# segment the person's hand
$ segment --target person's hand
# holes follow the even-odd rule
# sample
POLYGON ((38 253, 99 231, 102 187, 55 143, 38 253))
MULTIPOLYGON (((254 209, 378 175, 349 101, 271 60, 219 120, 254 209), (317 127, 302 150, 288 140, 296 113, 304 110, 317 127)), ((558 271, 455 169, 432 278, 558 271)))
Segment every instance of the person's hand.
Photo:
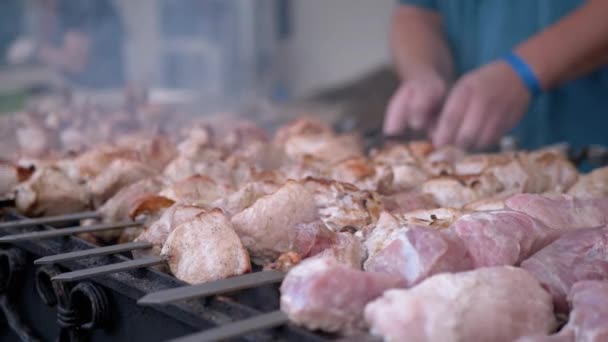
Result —
POLYGON ((18 64, 23 64, 31 60, 35 55, 36 50, 36 46, 35 42, 31 39, 27 38, 18 38, 9 46, 6 56, 7 63, 15 65, 18 64))
POLYGON ((434 71, 416 72, 406 79, 398 89, 390 100, 384 122, 383 130, 386 135, 395 135, 403 132, 408 128, 419 131, 428 129, 431 125, 436 114, 440 109, 447 92, 447 82, 434 71))
POLYGON ((506 62, 498 61, 484 66, 465 75, 456 83, 449 94, 445 105, 440 115, 437 127, 433 134, 433 144, 439 146, 454 144, 466 148, 480 148, 488 146, 496 142, 507 132, 515 126, 526 112, 531 101, 531 94, 520 78, 506 62))

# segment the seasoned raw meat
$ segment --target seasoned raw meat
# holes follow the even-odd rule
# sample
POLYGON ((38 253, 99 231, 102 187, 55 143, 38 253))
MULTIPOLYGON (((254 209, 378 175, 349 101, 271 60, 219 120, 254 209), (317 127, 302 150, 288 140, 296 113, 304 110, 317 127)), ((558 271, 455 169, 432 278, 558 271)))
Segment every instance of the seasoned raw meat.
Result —
POLYGON ((556 239, 559 232, 546 226, 525 214, 516 211, 502 210, 503 211, 479 212, 465 215, 458 219, 450 229, 463 241, 475 267, 500 266, 506 265, 515 266, 556 239))
POLYGON ((587 228, 603 226, 608 224, 608 198, 587 199, 577 198, 566 195, 547 196, 531 194, 521 194, 510 197, 505 203, 507 208, 522 212, 542 222, 550 228, 569 229, 587 228))
POLYGON ((57 215, 79 212, 90 208, 90 195, 85 186, 74 181, 57 168, 51 167, 43 167, 36 170, 32 176, 27 181, 20 184, 15 188, 15 200, 17 209, 26 216, 57 215))
POLYGON ((526 154, 531 161, 530 167, 543 173, 543 175, 549 179, 549 187, 538 192, 543 192, 555 190, 559 192, 563 192, 570 188, 578 180, 578 172, 575 166, 569 161, 565 155, 551 151, 542 150, 526 154))
POLYGON ((553 314, 551 297, 529 273, 522 269, 510 267, 493 267, 458 273, 447 273, 436 275, 409 289, 389 290, 381 297, 367 305, 365 309, 365 318, 369 325, 373 334, 381 336, 388 341, 414 341, 418 342, 451 341, 509 342, 521 336, 548 333, 554 328, 556 322, 553 314))
POLYGON ((204 211, 202 208, 194 206, 188 205, 175 204, 164 211, 161 216, 144 230, 134 241, 148 242, 153 244, 152 250, 145 250, 145 254, 159 254, 168 236, 176 227, 193 219, 204 211))
POLYGON ((375 192, 363 191, 350 184, 327 180, 315 179, 309 178, 301 182, 312 195, 321 220, 333 231, 340 231, 346 228, 361 230, 371 225, 375 224, 382 210, 382 202, 375 192))
POLYGON ((218 199, 210 204, 211 207, 216 207, 221 209, 229 216, 233 216, 250 207, 261 197, 274 193, 279 189, 279 185, 272 182, 252 182, 242 186, 239 190, 224 197, 218 199))
POLYGON ((345 232, 333 233, 332 232, 331 239, 325 238, 325 241, 317 239, 316 242, 309 255, 321 257, 330 257, 338 261, 340 264, 349 266, 355 269, 361 269, 363 261, 366 255, 364 246, 359 239, 350 233, 345 232))
POLYGON ((393 171, 390 166, 380 163, 374 163, 366 158, 362 157, 355 157, 343 161, 335 165, 331 169, 331 178, 337 181, 352 184, 356 186, 361 190, 378 191, 384 192, 393 186, 393 171))
POLYGON ((298 252, 292 251, 282 254, 272 263, 265 265, 263 269, 271 269, 280 270, 286 272, 298 264, 307 257, 330 257, 336 260, 340 263, 356 269, 361 269, 363 261, 365 257, 365 249, 359 239, 352 234, 345 232, 336 233, 323 229, 301 229, 302 234, 298 238, 298 246, 293 250, 299 250, 298 252))
POLYGON ((313 195, 302 185, 294 181, 290 181, 274 193, 260 198, 252 205, 233 216, 231 221, 236 231, 251 254, 253 260, 257 263, 263 264, 274 261, 280 254, 292 251, 298 235, 302 229, 317 229, 316 225, 306 225, 319 219, 313 195))
MULTIPOLYGON (((101 215, 104 222, 118 222, 128 220, 137 215, 131 215, 133 211, 138 211, 142 205, 141 202, 151 195, 156 193, 161 189, 163 185, 161 181, 155 178, 149 178, 130 185, 122 189, 102 205, 98 210, 101 215)), ((108 230, 110 231, 97 232, 93 235, 109 242, 119 237, 121 233, 120 230, 108 230)), ((161 207, 155 205, 155 209, 172 205, 169 203, 162 203, 161 207)), ((133 228, 138 231, 142 228, 133 228)))
POLYGON ((102 171, 87 184, 93 197, 93 203, 94 207, 98 207, 124 187, 134 183, 143 179, 149 178, 155 175, 156 171, 150 167, 140 162, 126 159, 115 159, 102 171))
POLYGON ((369 256, 364 265, 366 271, 391 274, 401 277, 407 287, 413 286, 432 275, 445 272, 455 272, 468 270, 473 268, 473 264, 462 241, 452 231, 441 231, 431 228, 413 226, 408 228, 403 228, 390 236, 391 241, 387 242, 383 248, 369 256))
POLYGON ((466 178, 446 177, 441 177, 429 180, 425 182, 421 185, 421 192, 432 195, 436 203, 443 207, 455 208, 459 209, 467 204, 485 197, 496 195, 504 189, 502 185, 492 174, 485 174, 478 176, 471 176, 466 178))
POLYGON ((572 287, 576 282, 586 280, 608 280, 608 232, 608 227, 581 229, 567 233, 522 263, 522 267, 529 271, 546 287, 553 297, 556 309, 560 312, 567 312, 568 308, 566 297, 572 287))
POLYGON ((289 138, 296 136, 303 136, 334 135, 334 130, 327 123, 315 118, 300 118, 280 127, 275 134, 273 142, 278 145, 282 145, 286 143, 289 138))
POLYGON ((0 161, 0 197, 7 195, 10 192, 20 183, 27 180, 34 173, 34 168, 27 168, 16 165, 12 163, 0 161))
POLYGON ((429 151, 424 150, 428 147, 420 145, 420 151, 414 151, 413 145, 396 144, 386 146, 381 149, 376 151, 372 151, 373 162, 388 165, 392 168, 393 180, 390 190, 392 192, 397 192, 411 189, 429 179, 431 175, 420 165, 420 162, 429 151))
POLYGON ((410 191, 406 192, 399 192, 393 195, 381 196, 383 206, 386 211, 396 214, 402 214, 418 210, 436 209, 438 206, 431 195, 422 193, 415 191, 410 191))
POLYGON ((578 282, 573 286, 568 296, 572 309, 570 313, 568 322, 564 328, 557 334, 548 336, 532 336, 519 339, 516 342, 601 342, 608 341, 608 282, 604 281, 596 281, 590 280, 578 282))
POLYGON ((488 198, 479 200, 465 205, 463 209, 466 211, 490 211, 505 210, 505 200, 506 200, 505 196, 496 196, 488 198))
POLYGON ((178 278, 191 284, 200 283, 231 277, 249 272, 251 268, 249 256, 227 217, 217 208, 209 212, 202 213, 193 219, 181 224, 170 233, 162 249, 161 256, 165 257, 172 273, 178 278))
POLYGON ((454 173, 461 176, 468 175, 478 175, 492 167, 507 164, 513 160, 513 155, 508 153, 503 154, 477 154, 466 156, 454 163, 454 173))
POLYGON ((167 197, 177 203, 195 205, 208 205, 213 202, 230 194, 233 189, 228 185, 216 182, 208 177, 200 175, 195 175, 171 184, 160 192, 159 195, 167 197))
POLYGON ((314 330, 318 329, 330 332, 337 332, 348 335, 357 333, 366 328, 363 318, 363 311, 367 303, 381 295, 385 290, 402 286, 400 278, 386 274, 379 274, 361 271, 342 264, 331 257, 313 257, 296 266, 288 273, 281 286, 281 308, 289 317, 292 322, 314 330))
POLYGON ((572 196, 580 198, 585 198, 589 197, 594 198, 608 197, 608 167, 602 167, 594 170, 588 174, 580 176, 575 184, 569 189, 567 193, 572 196))
POLYGON ((298 159, 308 155, 312 156, 316 159, 321 160, 330 164, 334 164, 350 158, 363 156, 363 150, 362 143, 357 135, 299 135, 288 138, 284 146, 285 152, 288 157, 294 159, 298 159))

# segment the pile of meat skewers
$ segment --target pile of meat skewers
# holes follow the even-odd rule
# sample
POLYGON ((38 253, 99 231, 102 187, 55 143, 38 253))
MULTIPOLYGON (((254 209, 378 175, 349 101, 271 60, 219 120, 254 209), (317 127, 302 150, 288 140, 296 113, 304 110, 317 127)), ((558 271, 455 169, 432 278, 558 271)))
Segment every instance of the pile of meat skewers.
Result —
POLYGON ((28 216, 60 214, 95 209, 107 223, 143 217, 145 226, 84 236, 99 243, 143 241, 153 243, 153 249, 134 252, 136 257, 150 254, 163 255, 172 274, 189 283, 208 282, 250 272, 253 264, 288 272, 281 288, 281 307, 294 323, 313 329, 349 335, 368 330, 389 340, 442 341, 461 340, 498 341, 559 339, 568 342, 607 334, 607 325, 586 318, 590 310, 608 320, 607 313, 587 297, 608 300, 608 242, 608 169, 599 169, 582 176, 563 154, 552 150, 469 155, 456 148, 435 149, 425 141, 390 145, 366 153, 357 134, 338 134, 321 121, 302 118, 280 128, 272 137, 249 122, 189 123, 173 136, 146 130, 101 142, 69 157, 36 158, 0 164, 0 190, 13 196, 18 209, 28 216), (570 312, 572 317, 558 335, 549 337, 558 328, 557 314, 570 312))

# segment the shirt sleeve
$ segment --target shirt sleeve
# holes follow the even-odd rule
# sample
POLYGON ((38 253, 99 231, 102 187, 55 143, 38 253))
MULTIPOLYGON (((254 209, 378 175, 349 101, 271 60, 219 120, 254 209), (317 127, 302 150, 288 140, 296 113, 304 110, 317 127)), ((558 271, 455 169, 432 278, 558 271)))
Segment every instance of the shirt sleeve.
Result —
POLYGON ((437 5, 436 0, 398 0, 399 5, 411 5, 420 7, 431 10, 437 10, 437 5))

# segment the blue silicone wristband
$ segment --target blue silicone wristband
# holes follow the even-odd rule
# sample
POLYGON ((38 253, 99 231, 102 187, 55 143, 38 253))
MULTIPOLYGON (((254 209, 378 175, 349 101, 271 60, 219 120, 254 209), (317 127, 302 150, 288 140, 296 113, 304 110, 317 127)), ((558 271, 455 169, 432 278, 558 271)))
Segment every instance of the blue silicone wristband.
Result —
POLYGON ((512 68, 519 76, 532 95, 536 96, 542 93, 542 89, 539 81, 534 72, 528 64, 520 57, 514 53, 509 53, 503 58, 512 68))

